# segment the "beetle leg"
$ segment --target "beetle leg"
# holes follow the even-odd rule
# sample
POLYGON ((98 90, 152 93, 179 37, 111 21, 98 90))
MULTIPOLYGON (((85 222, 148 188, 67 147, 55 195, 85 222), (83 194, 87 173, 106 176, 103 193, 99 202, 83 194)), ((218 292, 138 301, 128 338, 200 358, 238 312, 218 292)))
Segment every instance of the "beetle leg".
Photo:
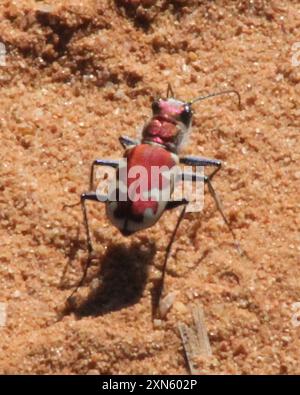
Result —
POLYGON ((224 213, 224 211, 220 200, 211 182, 211 178, 219 169, 216 170, 216 171, 211 174, 213 175, 207 176, 202 176, 195 173, 185 173, 183 172, 180 176, 183 180, 187 181, 189 180, 194 182, 196 181, 200 181, 205 183, 208 187, 208 189, 210 193, 214 200, 215 204, 223 219, 233 237, 235 245, 239 253, 242 254, 242 251, 233 229, 232 228, 229 222, 224 213))
POLYGON ((189 203, 187 199, 184 198, 184 199, 177 201, 169 201, 166 206, 165 210, 170 210, 178 207, 183 205, 187 205, 189 203))
POLYGON ((208 176, 211 180, 215 174, 219 171, 222 165, 222 164, 221 160, 202 157, 189 156, 185 156, 180 158, 180 163, 192 166, 203 166, 216 167, 216 169, 208 176))
POLYGON ((186 209, 188 202, 185 198, 181 201, 170 201, 167 205, 167 209, 175 208, 182 205, 184 206, 181 211, 174 229, 167 247, 166 246, 166 251, 164 261, 162 268, 162 274, 155 292, 153 304, 153 319, 157 314, 160 301, 161 297, 163 293, 164 283, 166 268, 169 256, 170 256, 171 248, 175 239, 176 234, 180 224, 184 217, 186 209))
POLYGON ((92 244, 89 227, 87 212, 85 203, 87 199, 88 200, 101 202, 105 202, 106 199, 107 201, 107 196, 97 194, 96 192, 86 192, 81 195, 81 197, 80 201, 82 210, 86 234, 86 238, 88 254, 88 258, 87 259, 84 267, 82 276, 78 284, 71 294, 68 298, 68 301, 70 301, 72 297, 82 285, 86 277, 88 269, 89 269, 91 262, 93 249, 92 244))
POLYGON ((139 141, 135 139, 133 139, 127 136, 121 136, 120 138, 119 136, 119 141, 123 148, 125 149, 129 147, 129 146, 133 146, 139 144, 139 141))
POLYGON ((99 159, 97 159, 95 160, 94 160, 91 166, 90 177, 89 190, 92 191, 94 190, 93 179, 94 181, 94 167, 97 166, 107 166, 115 168, 118 168, 119 166, 120 160, 99 159))

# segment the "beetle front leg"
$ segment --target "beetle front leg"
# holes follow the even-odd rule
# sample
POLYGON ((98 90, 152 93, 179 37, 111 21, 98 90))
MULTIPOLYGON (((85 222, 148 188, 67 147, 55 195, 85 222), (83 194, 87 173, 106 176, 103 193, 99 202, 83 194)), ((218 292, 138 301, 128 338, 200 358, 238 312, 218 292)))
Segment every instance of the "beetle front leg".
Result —
POLYGON ((211 180, 215 174, 219 171, 222 165, 222 163, 220 160, 212 158, 198 157, 190 156, 187 156, 180 158, 180 163, 187 165, 194 166, 212 167, 216 167, 216 169, 208 176, 211 180))
POLYGON ((127 136, 121 136, 120 138, 119 136, 119 141, 123 148, 126 149, 131 146, 134 146, 139 144, 140 142, 139 140, 133 139, 127 136))

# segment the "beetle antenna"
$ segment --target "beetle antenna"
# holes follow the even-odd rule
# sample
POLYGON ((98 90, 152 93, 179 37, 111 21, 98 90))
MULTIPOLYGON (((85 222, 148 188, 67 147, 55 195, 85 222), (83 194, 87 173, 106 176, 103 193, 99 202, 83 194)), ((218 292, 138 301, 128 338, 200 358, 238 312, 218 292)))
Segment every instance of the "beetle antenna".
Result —
POLYGON ((230 94, 233 93, 237 95, 238 99, 238 104, 240 109, 242 108, 241 103, 241 97, 238 91, 234 90, 226 90, 224 91, 223 91, 206 95, 204 96, 200 96, 188 102, 187 104, 191 105, 198 101, 200 101, 209 98, 226 94, 230 94))
POLYGON ((174 93, 172 87, 170 83, 168 83, 166 97, 168 98, 170 97, 174 98, 174 93))

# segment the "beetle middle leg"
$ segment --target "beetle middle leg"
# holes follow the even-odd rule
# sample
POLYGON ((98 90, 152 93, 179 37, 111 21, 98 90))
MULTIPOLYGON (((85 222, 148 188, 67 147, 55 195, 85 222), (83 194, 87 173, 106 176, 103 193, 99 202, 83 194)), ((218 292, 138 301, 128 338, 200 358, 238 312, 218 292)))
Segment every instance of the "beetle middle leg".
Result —
MULTIPOLYGON (((202 176, 193 172, 189 173, 184 173, 180 174, 180 178, 185 181, 199 182, 203 182, 208 185, 208 189, 210 193, 213 198, 218 211, 219 211, 233 238, 234 242, 235 245, 239 253, 242 255, 242 251, 239 244, 234 231, 231 226, 230 223, 224 213, 221 202, 212 184, 211 180, 214 174, 219 170, 220 166, 220 164, 217 169, 214 171, 208 176, 202 176)), ((198 165, 199 167, 200 165, 204 166, 204 161, 201 160, 198 165)), ((192 165, 196 165, 195 161, 192 165)), ((209 164, 210 166, 214 166, 213 164, 209 164)), ((191 162, 188 163, 191 164, 191 162)))
POLYGON ((208 186, 209 191, 215 202, 216 206, 233 237, 236 243, 236 238, 232 228, 231 228, 230 224, 225 215, 220 201, 217 194, 214 189, 211 181, 215 174, 221 169, 222 163, 220 160, 203 157, 186 156, 181 158, 180 159, 180 163, 192 166, 215 167, 215 170, 211 172, 208 176, 201 176, 194 173, 182 173, 181 176, 182 180, 188 181, 188 177, 192 181, 204 181, 208 186))
POLYGON ((99 159, 98 159, 94 160, 91 166, 90 175, 89 190, 92 191, 94 190, 94 170, 95 166, 105 166, 112 167, 116 169, 119 167, 120 161, 120 160, 99 159))

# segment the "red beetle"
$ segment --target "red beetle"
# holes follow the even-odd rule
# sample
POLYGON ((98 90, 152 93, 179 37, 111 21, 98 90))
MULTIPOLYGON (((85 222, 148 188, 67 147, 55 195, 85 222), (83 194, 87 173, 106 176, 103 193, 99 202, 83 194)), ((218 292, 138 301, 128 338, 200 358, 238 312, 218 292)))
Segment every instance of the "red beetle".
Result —
MULTIPOLYGON (((229 90, 198 97, 193 100, 187 102, 174 99, 172 90, 169 84, 166 99, 155 100, 152 104, 152 116, 150 120, 143 128, 141 141, 122 136, 119 140, 125 150, 124 160, 112 160, 98 159, 94 161, 91 167, 90 182, 90 191, 81 195, 81 202, 86 230, 89 257, 81 280, 72 294, 81 286, 85 278, 91 257, 92 246, 85 203, 88 200, 104 202, 106 206, 106 213, 112 224, 116 226, 124 236, 128 236, 137 231, 145 229, 154 225, 165 211, 179 206, 183 207, 170 241, 166 251, 166 255, 163 267, 162 284, 168 255, 178 227, 184 215, 188 201, 185 197, 180 200, 172 200, 172 194, 177 179, 188 179, 192 181, 201 181, 208 185, 209 191, 214 199, 217 207, 234 238, 235 236, 224 214, 217 196, 211 183, 213 177, 221 167, 221 160, 189 156, 178 157, 178 153, 183 141, 190 129, 193 115, 192 106, 195 102, 215 96, 233 93, 237 95, 241 107, 240 94, 234 90, 229 90), (116 169, 116 187, 112 188, 110 193, 105 195, 95 191, 93 183, 95 166, 109 166, 116 169), (181 164, 192 166, 213 167, 214 169, 209 176, 200 176, 195 172, 190 173, 181 172, 174 177, 167 178, 162 171, 154 180, 152 168, 163 168, 171 171, 181 164), (164 199, 162 192, 167 182, 169 194, 164 199), (144 170, 142 175, 136 168, 144 170), (138 187, 134 188, 137 181, 139 181, 138 187)), ((161 285, 159 296, 163 290, 161 285)))

